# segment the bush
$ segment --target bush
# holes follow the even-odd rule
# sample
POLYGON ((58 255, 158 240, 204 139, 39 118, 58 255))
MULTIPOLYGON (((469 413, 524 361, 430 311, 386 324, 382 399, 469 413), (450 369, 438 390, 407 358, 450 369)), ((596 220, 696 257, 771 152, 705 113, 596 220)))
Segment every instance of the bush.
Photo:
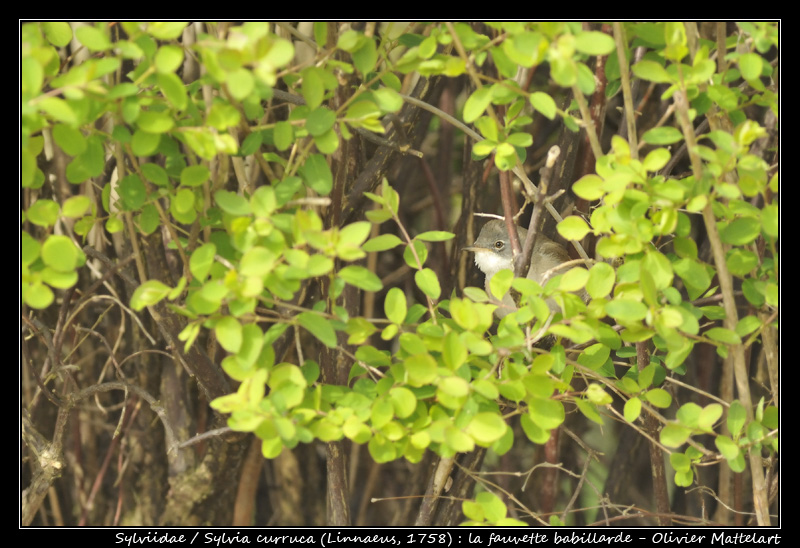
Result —
POLYGON ((21 29, 21 264, 24 474, 23 524, 438 524, 661 524, 770 524, 777 513, 778 377, 777 25, 773 23, 411 23, 100 23, 25 23, 21 29), (542 285, 506 270, 492 278, 492 295, 513 294, 518 309, 498 322, 476 267, 460 250, 475 239, 474 212, 523 213, 529 227, 574 248, 573 259, 542 285), (371 497, 414 497, 418 498, 368 504, 371 497), (749 495, 733 500, 733 483, 749 495), (43 506, 49 486, 58 494, 43 506))

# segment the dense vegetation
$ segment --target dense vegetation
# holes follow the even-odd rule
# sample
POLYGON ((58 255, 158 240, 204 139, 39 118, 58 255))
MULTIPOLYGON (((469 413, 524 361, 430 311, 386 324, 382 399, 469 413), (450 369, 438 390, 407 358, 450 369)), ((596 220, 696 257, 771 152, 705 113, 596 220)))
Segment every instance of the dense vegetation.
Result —
POLYGON ((778 25, 773 23, 129 23, 73 24, 49 22, 21 26, 21 322, 22 524, 198 524, 233 525, 670 524, 776 524, 779 518, 778 171, 778 25), (512 293, 519 310, 497 321, 478 270, 462 248, 471 244, 484 221, 476 213, 503 214, 532 229, 519 249, 518 275, 537 231, 561 240, 574 258, 542 286, 507 270, 493 277, 492 294, 512 293))

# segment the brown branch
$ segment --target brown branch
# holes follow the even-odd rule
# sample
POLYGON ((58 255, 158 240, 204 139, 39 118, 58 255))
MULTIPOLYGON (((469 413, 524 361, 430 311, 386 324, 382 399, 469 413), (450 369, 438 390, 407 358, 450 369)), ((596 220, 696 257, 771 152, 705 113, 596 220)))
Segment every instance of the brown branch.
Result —
MULTIPOLYGON (((651 470, 653 477, 653 488, 658 514, 657 518, 660 526, 671 526, 668 483, 663 454, 656 443, 650 441, 649 446, 651 470)), ((637 342, 636 346, 637 358, 637 368, 641 371, 649 365, 650 357, 646 342, 637 342)), ((659 430, 658 422, 652 414, 646 413, 643 417, 645 429, 652 438, 656 438, 659 430)))
POLYGON ((262 441, 258 438, 253 436, 242 466, 238 487, 231 525, 236 526, 250 526, 255 525, 254 520, 256 500, 256 496, 264 460, 261 450, 262 441))
POLYGON ((424 496, 414 524, 416 526, 428 526, 432 525, 437 503, 444 489, 454 464, 454 457, 446 457, 444 458, 439 458, 431 475, 426 492, 424 496))
POLYGON ((519 277, 523 277, 527 275, 527 268, 524 266, 531 264, 533 250, 541 219, 545 207, 550 201, 548 193, 554 173, 554 167, 560 155, 561 149, 556 145, 550 148, 548 152, 545 164, 540 171, 540 182, 533 197, 533 201, 534 209, 529 224, 526 240, 524 243, 522 253, 520 257, 516 259, 515 266, 515 276, 519 277))
MULTIPOLYGON (((386 146, 380 146, 358 175, 343 204, 342 219, 344 223, 350 222, 364 210, 367 199, 363 194, 374 190, 392 166, 397 158, 402 154, 399 150, 386 146)), ((398 116, 407 130, 408 143, 414 146, 424 137, 428 128, 429 114, 416 106, 407 102, 398 116)), ((413 95, 416 99, 426 102, 430 102, 440 90, 443 77, 432 77, 425 79, 421 79, 416 88, 413 95)))
MULTIPOLYGON (((726 252, 721 239, 710 200, 701 213, 712 250, 723 300, 723 306, 725 313, 724 325, 727 329, 734 330, 738 322, 738 314, 735 301, 732 277, 727 269, 726 252)), ((699 181, 703 175, 703 164, 697 152, 696 136, 688 114, 688 99, 684 90, 679 90, 673 95, 679 121, 688 149, 694 176, 699 181)), ((753 500, 759 525, 770 526, 770 520, 763 468, 760 453, 752 446, 749 453, 753 490, 753 500)), ((735 344, 730 346, 734 375, 738 394, 746 411, 748 422, 753 420, 753 406, 744 354, 743 344, 735 344)))

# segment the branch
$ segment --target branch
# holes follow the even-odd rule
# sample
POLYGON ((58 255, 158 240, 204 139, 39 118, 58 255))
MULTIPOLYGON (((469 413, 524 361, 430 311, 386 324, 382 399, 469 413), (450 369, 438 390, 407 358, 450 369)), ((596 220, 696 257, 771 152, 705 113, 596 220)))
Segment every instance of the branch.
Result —
MULTIPOLYGON (((710 199, 701 213, 711 246, 723 300, 725 315, 724 326, 733 331, 738 323, 738 313, 736 307, 732 278, 727 268, 726 253, 721 240, 712 206, 710 199)), ((688 99, 683 89, 675 91, 674 100, 679 121, 687 146, 695 179, 699 181, 703 175, 703 164, 697 152, 697 145, 694 130, 690 121, 688 111, 688 99)), ((759 525, 770 526, 767 495, 760 453, 754 448, 750 448, 749 455, 753 487, 753 497, 759 525)), ((753 420, 753 408, 743 344, 735 344, 730 346, 738 395, 745 408, 748 422, 753 420)))

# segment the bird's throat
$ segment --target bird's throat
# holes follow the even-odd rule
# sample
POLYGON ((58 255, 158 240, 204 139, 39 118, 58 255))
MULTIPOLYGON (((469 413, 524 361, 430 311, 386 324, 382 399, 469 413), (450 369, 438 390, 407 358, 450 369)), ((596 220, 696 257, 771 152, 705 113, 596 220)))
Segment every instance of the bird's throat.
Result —
POLYGON ((489 250, 485 251, 480 251, 475 253, 475 263, 478 267, 487 277, 491 277, 501 270, 506 269, 513 270, 512 260, 510 258, 506 258, 492 251, 489 250))

